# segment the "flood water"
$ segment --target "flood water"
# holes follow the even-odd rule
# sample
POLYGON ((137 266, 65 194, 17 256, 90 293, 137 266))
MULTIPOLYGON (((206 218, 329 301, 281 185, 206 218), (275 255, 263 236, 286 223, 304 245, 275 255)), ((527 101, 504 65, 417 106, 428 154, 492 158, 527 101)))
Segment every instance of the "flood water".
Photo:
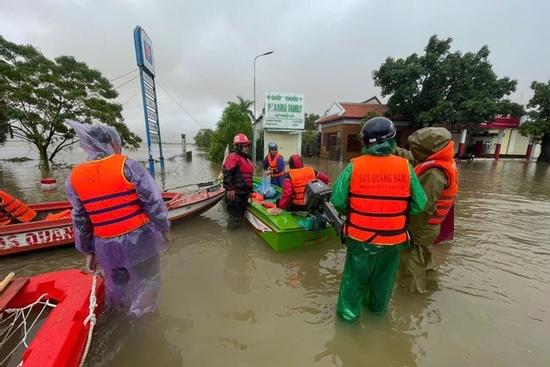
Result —
MULTIPOLYGON (((438 267, 437 288, 424 295, 407 295, 396 289, 387 315, 377 316, 365 312, 358 323, 349 324, 336 319, 335 307, 346 250, 338 241, 277 253, 264 243, 246 224, 235 231, 226 231, 224 207, 220 204, 198 217, 173 225, 174 243, 162 256, 162 290, 160 306, 155 316, 133 323, 112 315, 102 320, 96 329, 88 361, 89 366, 444 366, 550 366, 550 166, 518 161, 478 161, 460 164, 460 193, 456 204, 456 239, 433 250, 438 267)), ((30 202, 63 198, 62 186, 52 192, 39 189, 40 171, 33 160, 22 163, 0 162, 0 187, 30 202)), ((19 275, 32 275, 47 271, 84 266, 84 258, 71 247, 0 259, 0 276, 14 270, 19 275)), ((183 161, 179 145, 166 145, 167 175, 157 179, 165 188, 213 179, 219 168, 205 159, 204 153, 194 150, 192 162, 183 161)), ((35 155, 25 144, 12 143, 0 148, 0 158, 35 155)), ((334 179, 345 165, 327 160, 307 160, 334 179)), ((83 153, 66 152, 61 161, 72 163, 83 159, 83 153)), ((60 182, 68 175, 69 167, 55 167, 54 175, 60 182)), ((145 151, 128 153, 134 158, 144 161, 145 151)))

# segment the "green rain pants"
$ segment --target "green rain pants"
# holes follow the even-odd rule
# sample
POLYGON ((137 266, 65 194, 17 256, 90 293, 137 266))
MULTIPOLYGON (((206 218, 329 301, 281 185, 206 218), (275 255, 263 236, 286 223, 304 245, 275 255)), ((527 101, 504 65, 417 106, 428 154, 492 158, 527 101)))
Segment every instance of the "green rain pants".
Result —
POLYGON ((345 265, 340 285, 340 289, 337 307, 337 314, 345 320, 354 321, 360 316, 363 306, 367 307, 371 312, 380 314, 385 312, 390 301, 399 264, 399 254, 402 249, 407 248, 409 244, 390 246, 376 246, 347 238, 347 249, 345 265))

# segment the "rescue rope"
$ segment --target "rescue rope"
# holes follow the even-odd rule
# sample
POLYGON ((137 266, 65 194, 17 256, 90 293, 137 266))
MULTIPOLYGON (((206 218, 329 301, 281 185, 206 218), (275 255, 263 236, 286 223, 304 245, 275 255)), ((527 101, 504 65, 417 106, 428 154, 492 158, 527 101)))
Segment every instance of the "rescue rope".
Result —
POLYGON ((169 191, 176 189, 184 188, 194 186, 198 186, 198 188, 214 185, 220 182, 217 181, 219 180, 214 180, 210 181, 197 183, 193 183, 180 186, 173 187, 165 189, 164 192, 169 191))
POLYGON ((6 325, 11 320, 8 326, 0 331, 0 336, 2 339, 0 342, 0 348, 22 327, 23 331, 23 336, 21 341, 12 349, 10 353, 6 355, 2 361, 0 361, 0 365, 4 365, 15 351, 23 344, 28 349, 27 339, 28 335, 40 318, 45 309, 49 307, 53 308, 57 306, 47 299, 48 294, 44 293, 34 302, 22 308, 15 308, 5 309, 0 316, 0 325, 6 325), (29 322, 29 318, 30 314, 34 306, 39 304, 43 305, 35 319, 32 322, 28 328, 26 323, 29 322), (22 320, 16 326, 16 322, 20 319, 22 320), (6 315, 10 315, 7 317, 3 317, 6 315))
POLYGON ((95 272, 93 276, 92 286, 91 288, 89 302, 89 313, 84 321, 84 325, 90 323, 86 345, 84 351, 82 355, 81 361, 79 366, 82 367, 86 359, 91 344, 93 331, 97 320, 95 313, 95 308, 97 307, 96 286, 98 272, 95 272))

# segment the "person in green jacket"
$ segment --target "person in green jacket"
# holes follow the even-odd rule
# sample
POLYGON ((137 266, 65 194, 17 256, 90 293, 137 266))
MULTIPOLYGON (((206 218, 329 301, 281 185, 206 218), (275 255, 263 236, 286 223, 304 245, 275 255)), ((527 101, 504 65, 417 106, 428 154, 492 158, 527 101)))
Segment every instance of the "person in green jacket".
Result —
POLYGON ((346 321, 354 321, 360 316, 364 304, 373 313, 384 313, 390 301, 399 264, 399 255, 402 250, 409 247, 409 237, 406 231, 406 226, 409 216, 421 213, 426 205, 426 196, 409 161, 393 155, 396 147, 395 137, 396 131, 392 121, 383 117, 376 117, 366 122, 362 129, 362 137, 365 144, 360 157, 353 159, 339 176, 333 188, 331 200, 334 206, 341 214, 346 215, 346 222, 344 234, 347 248, 345 265, 341 281, 337 309, 337 314, 346 321))
POLYGON ((418 175, 419 180, 426 194, 427 202, 425 210, 419 215, 412 217, 408 225, 408 229, 412 238, 413 246, 402 252, 401 261, 397 282, 402 289, 411 293, 423 293, 427 291, 426 283, 430 270, 434 270, 431 248, 436 241, 440 233, 440 224, 454 203, 454 198, 458 190, 457 173, 454 161, 454 146, 451 138, 451 134, 447 129, 440 127, 428 127, 416 131, 408 137, 410 151, 398 147, 396 153, 412 162, 418 175))

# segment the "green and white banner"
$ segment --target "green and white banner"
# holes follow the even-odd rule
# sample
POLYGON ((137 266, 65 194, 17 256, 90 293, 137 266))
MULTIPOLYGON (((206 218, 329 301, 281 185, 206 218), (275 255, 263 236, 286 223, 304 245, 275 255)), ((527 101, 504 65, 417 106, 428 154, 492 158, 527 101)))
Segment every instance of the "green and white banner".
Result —
POLYGON ((266 95, 265 106, 264 125, 263 123, 265 129, 304 130, 304 94, 267 91, 266 95))

